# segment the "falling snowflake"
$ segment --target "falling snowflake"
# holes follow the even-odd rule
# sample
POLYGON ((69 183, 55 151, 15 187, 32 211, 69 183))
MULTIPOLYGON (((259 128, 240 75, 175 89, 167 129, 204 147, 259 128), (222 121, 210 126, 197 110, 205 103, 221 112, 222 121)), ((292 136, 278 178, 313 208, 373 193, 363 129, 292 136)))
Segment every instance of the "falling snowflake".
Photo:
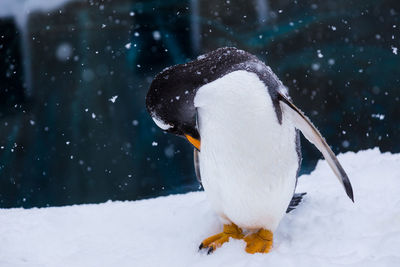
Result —
POLYGON ((117 98, 118 98, 118 95, 116 95, 112 97, 109 99, 110 102, 115 103, 117 98))
POLYGON ((397 55, 398 51, 398 48, 393 46, 391 47, 392 49, 393 54, 397 55))
POLYGON ((159 31, 153 31, 152 35, 153 35, 154 40, 158 41, 159 40, 161 39, 161 35, 159 31))
POLYGON ((371 117, 374 118, 381 120, 382 120, 386 117, 385 116, 384 114, 371 114, 371 117))

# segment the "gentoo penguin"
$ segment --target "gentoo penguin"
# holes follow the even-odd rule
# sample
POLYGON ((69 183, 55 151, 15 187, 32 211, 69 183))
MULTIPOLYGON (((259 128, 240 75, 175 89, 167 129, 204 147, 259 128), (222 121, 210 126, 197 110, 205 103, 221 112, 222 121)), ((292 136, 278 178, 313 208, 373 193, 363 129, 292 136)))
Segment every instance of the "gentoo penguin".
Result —
POLYGON ((301 110, 292 103, 286 88, 269 67, 250 53, 231 47, 224 47, 200 56, 196 60, 164 69, 152 82, 146 98, 147 109, 155 123, 163 130, 186 138, 194 147, 194 157, 196 173, 204 188, 208 199, 224 224, 222 232, 205 239, 199 246, 211 252, 231 238, 242 239, 247 243, 246 248, 247 253, 268 253, 272 246, 273 233, 287 210, 294 194, 301 157, 299 139, 299 131, 320 150, 324 157, 343 186, 349 198, 354 201, 352 188, 348 177, 332 151, 319 132, 301 110))

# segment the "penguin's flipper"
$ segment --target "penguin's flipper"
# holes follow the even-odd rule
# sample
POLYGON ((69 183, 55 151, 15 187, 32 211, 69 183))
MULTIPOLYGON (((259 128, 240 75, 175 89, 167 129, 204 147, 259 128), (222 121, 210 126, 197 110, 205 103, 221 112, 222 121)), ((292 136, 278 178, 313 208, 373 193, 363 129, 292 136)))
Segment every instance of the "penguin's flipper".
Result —
POLYGON ((291 212, 293 210, 302 202, 303 196, 307 194, 308 193, 304 192, 302 193, 295 193, 292 198, 286 212, 287 213, 291 212))
POLYGON ((198 182, 201 184, 200 166, 199 156, 199 152, 200 153, 195 147, 194 150, 194 156, 193 154, 195 172, 198 182))
POLYGON ((354 202, 353 192, 351 184, 349 179, 346 173, 333 152, 320 133, 308 118, 304 115, 302 111, 293 104, 284 94, 279 92, 278 97, 282 111, 283 115, 291 121, 292 121, 296 128, 300 130, 309 142, 315 145, 322 154, 337 177, 343 186, 349 198, 354 202))

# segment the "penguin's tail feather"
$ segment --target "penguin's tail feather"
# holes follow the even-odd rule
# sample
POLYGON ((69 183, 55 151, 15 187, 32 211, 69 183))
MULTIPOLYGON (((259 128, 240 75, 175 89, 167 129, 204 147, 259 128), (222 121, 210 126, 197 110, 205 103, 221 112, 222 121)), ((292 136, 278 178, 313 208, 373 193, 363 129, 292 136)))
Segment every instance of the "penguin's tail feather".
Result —
POLYGON ((304 194, 305 196, 306 194, 306 192, 302 192, 304 193, 295 193, 293 196, 292 200, 291 200, 286 212, 287 213, 291 212, 293 210, 302 202, 304 194))

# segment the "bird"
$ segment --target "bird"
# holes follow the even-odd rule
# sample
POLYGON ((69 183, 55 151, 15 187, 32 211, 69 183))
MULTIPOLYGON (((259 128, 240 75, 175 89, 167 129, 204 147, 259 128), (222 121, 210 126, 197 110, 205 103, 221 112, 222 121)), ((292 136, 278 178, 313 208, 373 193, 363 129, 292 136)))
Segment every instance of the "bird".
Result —
POLYGON ((203 187, 208 200, 223 225, 223 231, 207 238, 200 243, 199 249, 211 253, 232 238, 244 240, 246 244, 245 251, 249 253, 268 253, 273 247, 273 235, 285 213, 295 208, 305 193, 299 194, 295 192, 301 161, 300 132, 320 151, 343 187, 348 197, 354 202, 353 190, 349 178, 333 152, 315 126, 293 102, 289 95, 288 90, 270 68, 254 55, 234 47, 222 47, 200 56, 189 62, 168 67, 155 76, 146 95, 146 104, 147 110, 156 125, 164 131, 186 138, 194 147, 194 166, 196 175, 203 187))

